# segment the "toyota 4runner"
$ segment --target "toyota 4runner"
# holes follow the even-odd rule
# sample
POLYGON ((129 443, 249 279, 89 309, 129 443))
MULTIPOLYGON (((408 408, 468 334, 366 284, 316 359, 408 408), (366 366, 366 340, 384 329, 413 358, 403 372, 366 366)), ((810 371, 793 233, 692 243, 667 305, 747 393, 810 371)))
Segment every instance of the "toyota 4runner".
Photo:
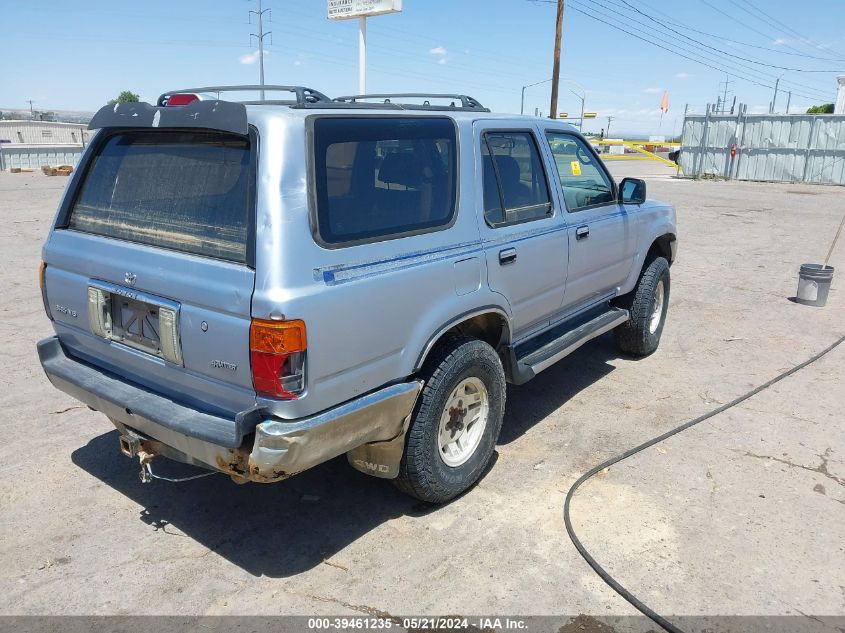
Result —
POLYGON ((179 90, 163 94, 156 104, 132 103, 103 107, 90 122, 96 133, 68 186, 45 245, 40 276, 44 307, 56 334, 37 345, 41 362, 51 384, 107 416, 120 432, 120 450, 141 461, 142 479, 148 480, 157 455, 226 473, 237 481, 275 482, 345 453, 354 469, 394 481, 401 490, 426 501, 444 502, 472 486, 490 462, 504 416, 507 382, 521 385, 592 338, 612 330, 623 353, 646 356, 657 348, 666 316, 676 240, 675 211, 670 205, 646 199, 644 181, 627 178, 617 185, 588 141, 572 127, 554 120, 491 113, 472 98, 460 95, 368 95, 331 99, 312 89, 290 86, 238 86, 179 90), (254 90, 283 93, 283 100, 225 101, 219 96, 254 90))

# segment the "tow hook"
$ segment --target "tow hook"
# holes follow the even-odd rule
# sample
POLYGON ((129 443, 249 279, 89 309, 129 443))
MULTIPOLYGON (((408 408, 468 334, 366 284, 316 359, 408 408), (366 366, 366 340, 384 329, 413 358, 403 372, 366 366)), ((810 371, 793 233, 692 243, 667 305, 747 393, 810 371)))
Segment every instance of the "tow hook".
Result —
POLYGON ((142 450, 137 453, 141 468, 139 476, 142 483, 147 484, 151 482, 153 477, 150 465, 155 455, 155 454, 142 450))
POLYGON ((198 474, 185 477, 174 478, 155 474, 152 469, 151 464, 157 454, 149 450, 149 445, 142 442, 142 438, 130 432, 128 432, 120 436, 120 448, 122 453, 128 457, 138 456, 140 467, 139 479, 144 484, 148 484, 154 479, 172 482, 180 482, 193 480, 216 474, 218 471, 212 470, 198 474))

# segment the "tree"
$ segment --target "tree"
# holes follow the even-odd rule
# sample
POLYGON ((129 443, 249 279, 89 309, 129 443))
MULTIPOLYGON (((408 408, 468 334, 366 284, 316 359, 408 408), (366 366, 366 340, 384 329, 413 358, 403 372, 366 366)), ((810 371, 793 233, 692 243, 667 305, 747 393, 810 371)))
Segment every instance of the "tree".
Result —
POLYGON ((120 93, 116 99, 113 99, 108 102, 109 105, 114 105, 120 103, 126 103, 139 102, 140 98, 138 94, 132 92, 127 90, 125 90, 120 93))
POLYGON ((828 104, 817 105, 811 107, 807 110, 807 114, 834 114, 834 106, 833 102, 828 104))

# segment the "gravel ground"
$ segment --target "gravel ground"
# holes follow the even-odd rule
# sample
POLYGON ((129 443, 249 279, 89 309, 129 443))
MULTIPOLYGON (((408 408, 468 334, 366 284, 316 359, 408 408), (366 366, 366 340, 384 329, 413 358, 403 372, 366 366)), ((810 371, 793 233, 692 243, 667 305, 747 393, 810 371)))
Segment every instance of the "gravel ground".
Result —
MULTIPOLYGON (((52 331, 42 307, 36 280, 40 249, 66 179, 35 174, 0 174, 0 288, 3 294, 0 393, 0 561, 0 614, 395 614, 622 616, 637 613, 593 572, 570 543, 561 518, 567 488, 590 466, 729 400, 803 360, 844 334, 842 279, 836 277, 825 309, 794 304, 798 265, 822 260, 842 213, 845 189, 832 187, 676 180, 660 163, 611 162, 614 174, 646 176, 650 195, 677 205, 680 237, 667 324, 659 352, 641 361, 618 357, 610 335, 594 341, 523 387, 510 387, 497 463, 475 489, 443 508, 408 500, 385 482, 354 472, 340 458, 280 484, 237 486, 221 475, 181 484, 140 484, 136 466, 119 453, 116 433, 108 421, 51 387, 41 372, 33 346, 52 331)), ((806 369, 735 408, 638 455, 587 483, 572 502, 573 524, 587 547, 606 568, 650 606, 667 615, 793 615, 801 625, 834 631, 831 616, 845 616, 845 390, 843 386, 844 345, 806 369)), ((650 627, 616 620, 618 630, 650 627)), ((845 243, 831 261, 841 269, 845 243)), ((171 464, 168 473, 184 472, 184 466, 171 464)))

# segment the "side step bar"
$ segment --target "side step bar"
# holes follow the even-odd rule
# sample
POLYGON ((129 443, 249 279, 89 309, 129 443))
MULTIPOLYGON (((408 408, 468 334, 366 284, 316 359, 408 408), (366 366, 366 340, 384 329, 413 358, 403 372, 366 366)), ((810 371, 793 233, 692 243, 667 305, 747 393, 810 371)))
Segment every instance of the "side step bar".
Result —
POLYGON ((510 381, 515 384, 523 384, 545 369, 576 350, 587 342, 609 331, 628 320, 629 311, 619 308, 607 307, 604 311, 573 323, 566 323, 556 328, 561 334, 550 339, 541 335, 543 339, 538 347, 530 341, 519 347, 523 349, 510 350, 509 364, 511 371, 510 381))

